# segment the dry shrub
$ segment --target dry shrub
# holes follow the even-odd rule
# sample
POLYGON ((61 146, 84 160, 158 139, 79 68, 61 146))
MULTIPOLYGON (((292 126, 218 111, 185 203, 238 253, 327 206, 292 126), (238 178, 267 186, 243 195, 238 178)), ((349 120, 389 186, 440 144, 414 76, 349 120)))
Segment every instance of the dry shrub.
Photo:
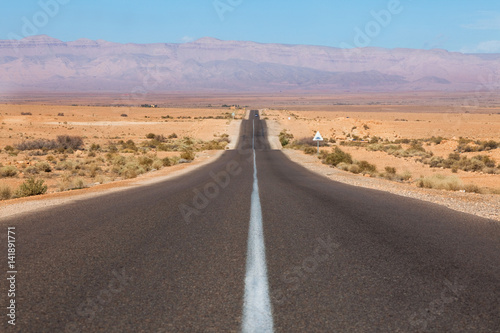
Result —
POLYGON ((12 198, 12 189, 7 185, 0 185, 0 200, 7 200, 12 198))
POLYGON ((340 163, 352 164, 353 163, 352 156, 348 153, 343 152, 339 147, 335 147, 334 152, 329 154, 323 154, 320 156, 322 159, 324 164, 333 165, 331 166, 336 166, 340 163))
POLYGON ((15 177, 18 173, 18 171, 16 167, 12 166, 5 166, 0 168, 0 177, 6 178, 11 177, 15 177))
POLYGON ((417 186, 424 188, 437 189, 453 191, 458 191, 464 188, 463 182, 456 176, 447 176, 439 174, 434 175, 422 178, 417 181, 417 186))
POLYGON ((313 154, 317 153, 317 148, 311 147, 305 147, 304 149, 304 153, 311 155, 315 155, 313 154))
POLYGON ((48 187, 44 184, 44 180, 38 179, 40 180, 38 180, 33 177, 32 177, 28 179, 22 184, 20 186, 16 192, 16 196, 19 197, 23 197, 34 196, 44 194, 47 192, 48 187))
POLYGON ((186 160, 191 161, 195 159, 195 154, 193 150, 186 149, 188 150, 183 151, 180 156, 181 159, 185 159, 186 160))

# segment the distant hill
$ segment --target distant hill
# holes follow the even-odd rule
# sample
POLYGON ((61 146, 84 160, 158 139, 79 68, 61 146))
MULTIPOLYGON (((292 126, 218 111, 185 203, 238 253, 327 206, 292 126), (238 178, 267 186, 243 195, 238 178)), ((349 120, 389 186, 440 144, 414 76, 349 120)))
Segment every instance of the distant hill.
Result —
POLYGON ((123 44, 82 39, 71 42, 65 42, 43 35, 26 38, 20 41, 8 40, 0 41, 0 92, 47 91, 74 92, 115 92, 128 93, 213 91, 222 92, 275 92, 279 91, 328 92, 376 92, 433 90, 442 91, 488 90, 498 86, 500 75, 500 54, 487 55, 454 53, 443 50, 426 50, 367 48, 346 50, 328 47, 298 45, 262 44, 253 42, 223 41, 212 38, 203 38, 187 44, 123 44))

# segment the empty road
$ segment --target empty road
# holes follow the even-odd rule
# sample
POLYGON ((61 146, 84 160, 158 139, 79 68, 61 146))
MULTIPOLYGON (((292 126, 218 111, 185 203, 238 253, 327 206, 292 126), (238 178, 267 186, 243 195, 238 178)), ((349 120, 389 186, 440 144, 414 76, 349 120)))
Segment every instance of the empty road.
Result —
POLYGON ((286 158, 280 151, 269 149, 265 122, 252 114, 250 119, 242 122, 238 148, 224 153, 219 159, 193 172, 164 182, 88 199, 38 212, 0 220, 4 274, 1 285, 2 331, 7 332, 303 332, 500 332, 500 228, 497 222, 453 211, 437 205, 373 190, 358 188, 335 182, 310 172, 286 158), (8 309, 7 227, 14 228, 16 241, 15 326, 9 324, 8 309))

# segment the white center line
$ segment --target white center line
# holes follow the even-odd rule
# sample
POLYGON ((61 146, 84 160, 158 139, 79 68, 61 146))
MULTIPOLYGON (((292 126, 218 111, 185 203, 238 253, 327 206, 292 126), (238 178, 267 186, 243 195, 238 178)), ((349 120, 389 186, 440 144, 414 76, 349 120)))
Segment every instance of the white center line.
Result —
POLYGON ((242 332, 246 333, 255 332, 264 333, 269 332, 273 332, 273 320, 269 290, 266 264, 262 214, 259 194, 255 148, 255 119, 253 122, 253 145, 254 178, 252 195, 251 196, 251 207, 247 254, 245 285, 244 302, 242 332))

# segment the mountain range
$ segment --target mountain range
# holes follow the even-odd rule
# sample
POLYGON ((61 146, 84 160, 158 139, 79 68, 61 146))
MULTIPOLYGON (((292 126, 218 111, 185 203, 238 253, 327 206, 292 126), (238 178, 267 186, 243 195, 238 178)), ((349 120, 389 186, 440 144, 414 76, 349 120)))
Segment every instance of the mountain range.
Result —
POLYGON ((28 37, 21 40, 0 40, 0 92, 7 93, 37 91, 66 92, 113 92, 126 93, 215 91, 220 92, 379 92, 402 91, 467 91, 499 89, 500 67, 500 54, 466 54, 436 49, 431 50, 370 48, 344 49, 320 46, 269 44, 240 41, 224 41, 207 37, 185 44, 123 44, 98 40, 80 39, 68 43, 45 35, 28 37))

